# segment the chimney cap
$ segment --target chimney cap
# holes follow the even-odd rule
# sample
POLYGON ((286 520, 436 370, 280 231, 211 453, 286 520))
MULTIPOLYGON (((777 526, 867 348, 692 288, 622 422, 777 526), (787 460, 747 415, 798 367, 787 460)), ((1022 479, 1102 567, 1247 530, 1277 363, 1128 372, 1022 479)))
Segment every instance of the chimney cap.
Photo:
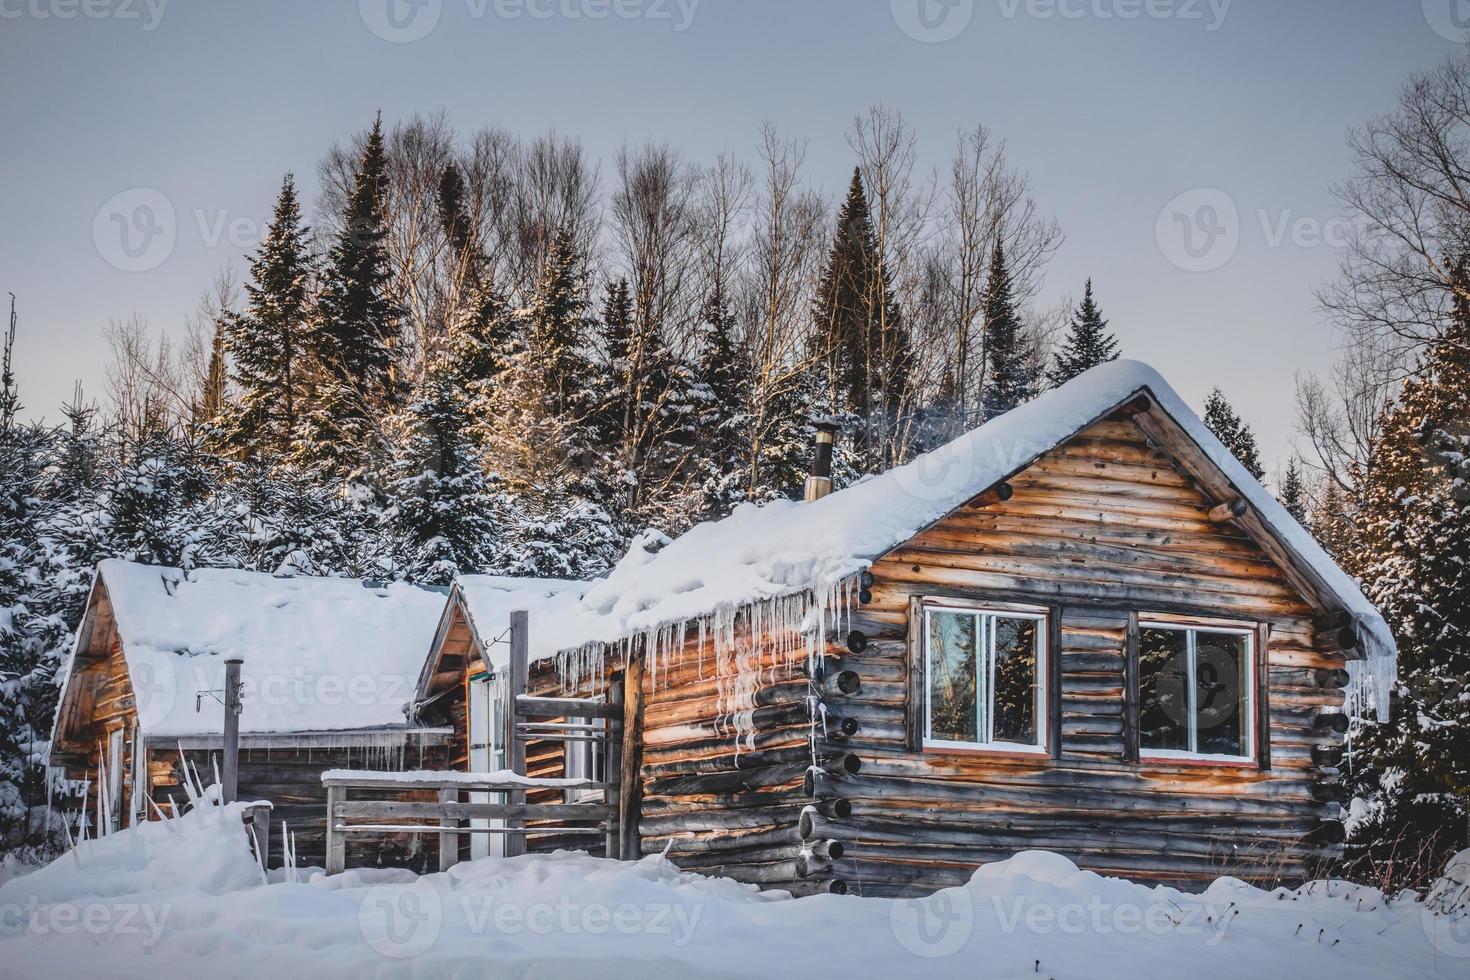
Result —
POLYGON ((811 421, 814 428, 821 432, 835 433, 840 430, 841 426, 837 419, 831 416, 814 416, 811 421))

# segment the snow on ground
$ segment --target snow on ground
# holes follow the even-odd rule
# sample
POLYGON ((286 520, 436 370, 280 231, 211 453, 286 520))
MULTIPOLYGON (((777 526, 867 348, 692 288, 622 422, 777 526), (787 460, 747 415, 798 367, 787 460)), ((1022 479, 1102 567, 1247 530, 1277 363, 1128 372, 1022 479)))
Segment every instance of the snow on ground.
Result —
POLYGON ((89 844, 40 870, 0 885, 0 975, 11 977, 471 977, 801 977, 988 977, 1082 980, 1166 978, 1464 978, 1470 975, 1470 917, 1436 916, 1411 896, 1388 902, 1377 891, 1340 882, 1267 892, 1224 878, 1198 896, 1096 876, 1051 853, 1029 852, 979 870, 968 885, 918 901, 829 896, 794 899, 724 880, 682 874, 659 856, 625 864, 568 853, 475 861, 421 879, 402 871, 363 870, 291 883, 278 871, 265 886, 240 831, 238 806, 132 829, 89 844))

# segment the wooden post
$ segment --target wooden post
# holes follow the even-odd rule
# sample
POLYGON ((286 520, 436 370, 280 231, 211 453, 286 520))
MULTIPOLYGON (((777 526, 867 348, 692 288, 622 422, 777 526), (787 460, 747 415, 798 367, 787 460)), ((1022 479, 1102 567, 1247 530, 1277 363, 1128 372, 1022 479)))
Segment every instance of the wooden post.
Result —
MULTIPOLYGON (((605 719, 604 766, 603 781, 607 783, 606 796, 608 819, 605 841, 605 856, 610 859, 620 859, 622 841, 619 805, 621 794, 621 768, 623 748, 623 720, 621 715, 605 719)), ((624 690, 626 673, 615 675, 609 682, 607 701, 610 706, 616 706, 621 709, 624 701, 624 690)))
MULTIPOLYGON (((446 872, 457 863, 459 854, 459 834, 452 832, 440 832, 439 837, 439 871, 446 872)), ((441 786, 438 791, 438 800, 441 805, 457 802, 458 796, 458 788, 453 786, 441 786)), ((440 820, 440 827, 458 828, 458 820, 448 814, 448 807, 440 820)))
POLYGON ((620 780, 618 825, 621 838, 620 857, 625 860, 637 860, 641 858, 640 814, 642 789, 641 774, 642 748, 642 721, 644 706, 645 651, 640 647, 630 653, 624 677, 624 705, 623 738, 620 780))
POLYGON ((241 709, 240 694, 240 674, 242 659, 230 658, 225 661, 223 744, 223 767, 221 797, 223 803, 232 803, 237 799, 238 791, 239 721, 241 709))
MULTIPOLYGON (((515 609, 510 616, 510 648, 507 686, 509 703, 506 715, 507 730, 505 735, 507 765, 515 774, 526 775, 526 761, 525 742, 517 730, 517 699, 526 692, 528 681, 528 611, 515 609)), ((505 835, 504 852, 506 858, 526 853, 525 834, 512 832, 505 835)), ((525 790, 507 792, 506 797, 508 803, 521 804, 525 802, 525 790)), ((507 821, 507 829, 523 827, 525 821, 507 821)))
POLYGON ((346 800, 346 788, 333 785, 327 787, 327 822, 325 842, 326 854, 326 864, 325 871, 327 875, 337 874, 345 870, 345 835, 336 829, 339 818, 337 814, 338 804, 346 800))
POLYGON ((262 868, 268 868, 270 851, 270 825, 272 808, 269 803, 259 802, 250 806, 246 811, 246 816, 250 823, 255 844, 262 868))

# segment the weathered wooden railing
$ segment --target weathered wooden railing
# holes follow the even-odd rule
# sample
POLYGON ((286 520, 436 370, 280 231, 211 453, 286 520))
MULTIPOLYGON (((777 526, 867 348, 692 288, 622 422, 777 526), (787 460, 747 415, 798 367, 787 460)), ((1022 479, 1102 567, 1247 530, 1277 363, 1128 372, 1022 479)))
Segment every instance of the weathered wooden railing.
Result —
MULTIPOLYGON (((439 868, 444 871, 458 861, 460 835, 505 834, 504 856, 523 854, 527 836, 585 835, 600 830, 604 833, 606 857, 620 858, 627 849, 636 858, 637 847, 624 842, 626 820, 619 812, 637 803, 623 798, 622 779, 624 749, 625 681, 619 675, 609 686, 606 700, 528 696, 528 613, 517 610, 510 615, 510 648, 506 692, 509 710, 500 737, 505 748, 506 771, 491 773, 439 772, 428 771, 407 773, 330 770, 321 775, 327 794, 326 871, 329 875, 345 869, 346 835, 361 833, 436 833, 439 837, 439 868), (602 779, 529 778, 526 774, 526 743, 533 741, 561 742, 567 745, 596 741, 604 746, 602 779), (526 802, 526 791, 533 789, 573 791, 589 789, 603 791, 601 802, 526 802), (436 793, 437 800, 350 799, 352 791, 436 793), (496 802, 460 799, 464 793, 496 793, 504 798, 496 802), (492 824, 467 825, 465 821, 496 821, 492 824)), ((636 837, 636 816, 626 829, 636 837)))
POLYGON ((593 780, 561 779, 533 779, 509 773, 410 772, 406 773, 333 770, 321 776, 327 791, 326 873, 335 874, 345 869, 347 835, 361 833, 421 833, 438 835, 439 870, 447 870, 459 860, 459 836, 477 834, 538 835, 581 835, 600 830, 611 836, 615 833, 616 809, 601 801, 565 803, 475 802, 461 800, 461 793, 502 793, 513 799, 530 789, 543 788, 560 790, 607 789, 607 783, 593 780), (351 799, 353 790, 403 792, 434 791, 437 800, 413 800, 351 799), (472 820, 504 821, 504 825, 467 825, 472 820))

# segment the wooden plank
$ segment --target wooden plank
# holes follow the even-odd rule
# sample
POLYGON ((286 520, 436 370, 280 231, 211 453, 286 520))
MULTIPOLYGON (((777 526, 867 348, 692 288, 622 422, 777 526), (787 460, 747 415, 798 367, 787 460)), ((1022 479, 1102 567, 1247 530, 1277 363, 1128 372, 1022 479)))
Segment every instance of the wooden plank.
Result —
MULTIPOLYGON (((338 874, 345 870, 345 838, 336 828, 336 821, 328 818, 326 833, 326 860, 325 871, 327 875, 338 874)), ((347 800, 347 787, 328 784, 328 814, 335 811, 336 807, 347 800)))
POLYGON ((641 647, 630 654, 625 670, 623 740, 619 795, 619 810, 617 820, 621 837, 619 851, 624 860, 638 860, 641 856, 640 817, 643 793, 642 770, 643 720, 646 691, 645 651, 641 647))
POLYGON ((596 802, 574 803, 497 803, 459 802, 457 787, 445 787, 439 791, 439 801, 363 800, 336 803, 331 812, 334 818, 450 818, 454 820, 475 819, 545 820, 605 820, 606 805, 596 802))
MULTIPOLYGON (((509 703, 514 706, 519 704, 521 695, 525 694, 529 680, 529 613, 525 610, 514 610, 510 616, 510 651, 508 665, 509 703)), ((514 773, 526 775, 526 743, 516 736, 516 710, 507 711, 506 753, 507 765, 514 773)), ((524 838, 520 835, 513 835, 506 839, 505 856, 512 857, 525 853, 524 838)), ((507 802, 514 804, 524 803, 527 797, 524 788, 507 791, 507 802)), ((507 826, 514 829, 519 825, 514 821, 508 821, 507 826)))
MULTIPOLYGON (((439 823, 442 828, 456 828, 461 815, 455 810, 459 789, 445 785, 438 790, 438 804, 389 803, 388 807, 428 807, 438 811, 439 823)), ((438 867, 441 872, 449 871, 458 860, 458 836, 446 829, 439 832, 438 849, 438 867)), ((373 804, 364 803, 348 804, 331 812, 330 822, 336 824, 336 817, 349 815, 344 810, 362 812, 361 808, 373 804)))
POLYGON ((518 717, 538 718, 589 717, 595 718, 622 719, 622 707, 600 700, 541 697, 529 695, 521 695, 514 699, 515 712, 518 717))

